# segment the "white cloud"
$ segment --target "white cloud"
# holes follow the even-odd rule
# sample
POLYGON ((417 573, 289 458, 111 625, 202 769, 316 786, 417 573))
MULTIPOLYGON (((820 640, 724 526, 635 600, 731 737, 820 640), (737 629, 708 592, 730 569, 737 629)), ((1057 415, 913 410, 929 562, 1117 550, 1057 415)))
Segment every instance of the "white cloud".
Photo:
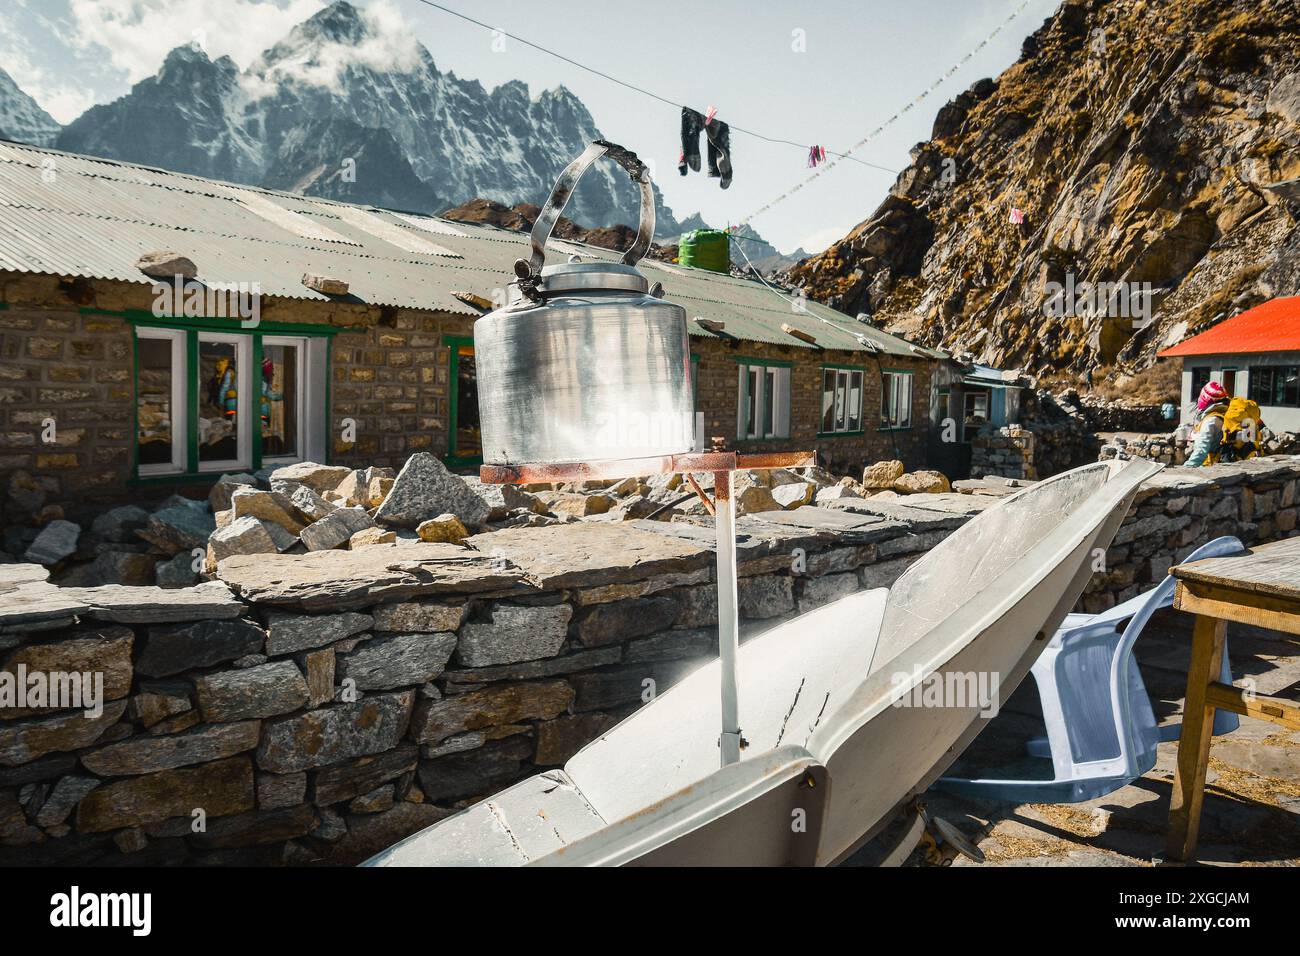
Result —
POLYGON ((319 0, 139 0, 69 0, 69 43, 79 53, 105 57, 133 83, 155 73, 169 50, 198 40, 212 60, 227 54, 243 68, 298 23, 314 14, 326 4, 319 0))
POLYGON ((93 93, 83 85, 68 85, 66 75, 55 74, 36 65, 22 48, 8 43, 0 43, 0 62, 21 89, 31 97, 58 122, 65 124, 78 116, 96 102, 93 93))
MULTIPOLYGON (((305 48, 277 62, 271 73, 272 80, 287 76, 308 84, 339 91, 343 72, 350 66, 368 67, 376 70, 408 72, 419 66, 421 46, 401 12, 388 0, 376 0, 361 11, 372 34, 356 46, 334 43, 319 47, 305 48)), ((258 81, 250 79, 250 92, 258 81)))

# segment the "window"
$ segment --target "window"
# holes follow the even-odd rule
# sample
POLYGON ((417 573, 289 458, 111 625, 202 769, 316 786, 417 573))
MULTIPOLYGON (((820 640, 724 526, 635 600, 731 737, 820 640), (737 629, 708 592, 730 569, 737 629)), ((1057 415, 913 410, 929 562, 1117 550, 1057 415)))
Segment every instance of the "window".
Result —
POLYGON ((881 427, 885 429, 901 429, 910 428, 912 424, 912 373, 903 371, 883 371, 882 376, 881 409, 881 427))
POLYGON ((251 340, 249 336, 202 332, 198 334, 199 376, 194 386, 198 391, 199 418, 198 451, 199 469, 205 471, 222 471, 248 468, 251 463, 251 443, 249 429, 243 425, 248 419, 248 394, 243 384, 248 378, 251 340))
POLYGON ((820 430, 822 434, 861 432, 862 428, 863 374, 861 370, 833 368, 828 367, 823 369, 822 413, 820 430))
POLYGON ((984 425, 989 421, 989 414, 990 396, 988 391, 967 391, 964 396, 963 442, 970 442, 984 425))
POLYGON ((306 456, 303 430, 306 390, 300 382, 305 366, 306 343, 303 339, 266 337, 262 341, 262 360, 259 378, 259 409, 263 462, 277 463, 284 461, 303 460, 306 456))
POLYGON ((1257 366, 1250 368, 1248 379, 1249 398, 1261 406, 1300 407, 1300 366, 1257 366))
POLYGON ((136 327, 136 357, 137 469, 139 478, 245 470, 309 459, 325 460, 325 405, 328 338, 320 336, 295 337, 269 334, 142 327, 136 327))
POLYGON ((139 329, 137 345, 137 368, 136 401, 138 465, 141 476, 184 472, 187 466, 185 413, 187 404, 184 387, 185 351, 185 333, 177 330, 139 329))
POLYGON ((789 437, 789 417, 790 367, 764 364, 742 364, 739 370, 738 419, 737 438, 755 440, 789 437))
POLYGON ((1195 403, 1201 391, 1210 380, 1211 376, 1211 369, 1207 366, 1201 367, 1193 367, 1191 370, 1191 393, 1190 400, 1195 403))

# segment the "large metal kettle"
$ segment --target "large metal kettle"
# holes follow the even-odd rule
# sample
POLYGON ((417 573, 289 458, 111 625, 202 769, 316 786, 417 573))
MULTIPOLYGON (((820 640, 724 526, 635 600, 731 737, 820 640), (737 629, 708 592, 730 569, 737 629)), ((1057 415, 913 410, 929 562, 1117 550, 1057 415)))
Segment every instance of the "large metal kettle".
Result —
POLYGON ((654 231, 655 211, 649 171, 635 154, 613 143, 597 140, 562 172, 532 229, 532 258, 515 262, 516 279, 507 286, 507 304, 476 321, 474 335, 483 459, 489 465, 554 464, 665 456, 689 452, 695 440, 690 353, 685 309, 663 299, 662 285, 651 282, 634 267, 648 249, 654 231), (545 265, 545 243, 584 171, 606 154, 618 163, 640 188, 640 222, 636 238, 619 263, 596 261, 545 265))

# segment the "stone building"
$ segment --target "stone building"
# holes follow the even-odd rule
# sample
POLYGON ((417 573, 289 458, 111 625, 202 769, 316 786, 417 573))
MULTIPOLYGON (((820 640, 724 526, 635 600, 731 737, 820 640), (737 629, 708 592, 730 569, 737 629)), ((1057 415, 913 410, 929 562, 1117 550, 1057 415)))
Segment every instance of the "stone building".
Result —
MULTIPOLYGON (((490 307, 527 243, 520 233, 228 184, 146 167, 0 142, 0 478, 13 518, 24 502, 69 509, 129 499, 204 492, 216 476, 308 460, 346 464, 400 466, 413 451, 432 451, 455 467, 473 468, 479 455, 472 329, 474 320, 490 307)), ((689 312, 696 397, 707 437, 723 436, 735 447, 758 450, 816 448, 825 462, 848 471, 880 458, 901 458, 912 468, 925 462, 937 355, 814 303, 790 300, 757 282, 646 259, 643 270, 689 312)), ((609 260, 611 251, 555 240, 557 253, 609 260)))

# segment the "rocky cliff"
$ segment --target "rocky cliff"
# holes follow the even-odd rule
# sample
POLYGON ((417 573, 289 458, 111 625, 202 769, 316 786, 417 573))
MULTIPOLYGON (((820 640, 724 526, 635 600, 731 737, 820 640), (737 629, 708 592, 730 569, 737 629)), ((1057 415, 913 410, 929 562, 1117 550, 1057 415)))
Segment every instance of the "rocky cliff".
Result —
POLYGON ((982 80, 939 110, 930 139, 914 147, 910 163, 877 211, 827 251, 793 268, 788 278, 822 301, 928 344, 972 352, 982 361, 1046 374, 1109 365, 1146 366, 1160 348, 1271 297, 1296 293, 1300 243, 1296 222, 1300 190, 1285 184, 1300 177, 1300 5, 1294 0, 1067 0, 1024 44, 1020 59, 995 80, 982 80))

